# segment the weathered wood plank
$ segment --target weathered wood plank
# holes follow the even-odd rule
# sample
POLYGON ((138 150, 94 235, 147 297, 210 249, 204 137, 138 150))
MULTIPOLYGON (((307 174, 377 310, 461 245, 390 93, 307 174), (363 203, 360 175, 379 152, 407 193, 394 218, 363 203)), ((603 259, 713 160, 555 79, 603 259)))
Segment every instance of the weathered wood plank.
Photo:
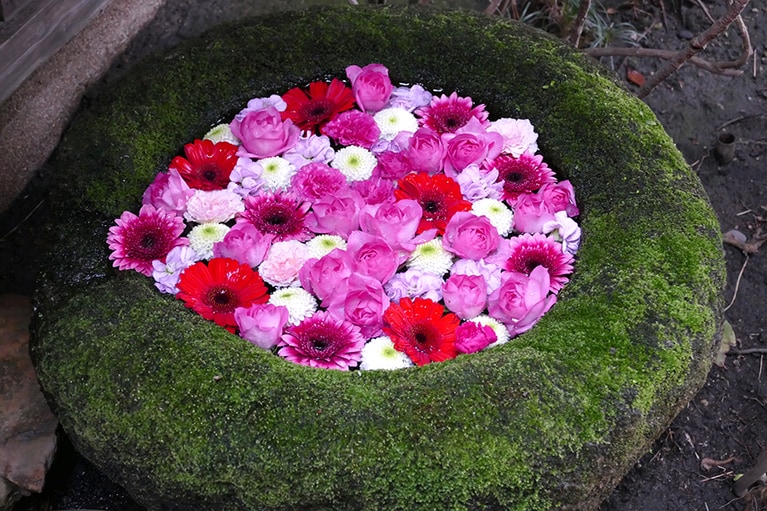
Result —
POLYGON ((24 5, 16 12, 11 20, 0 27, 0 102, 4 101, 35 69, 57 51, 85 26, 96 13, 112 0, 10 0, 24 5))

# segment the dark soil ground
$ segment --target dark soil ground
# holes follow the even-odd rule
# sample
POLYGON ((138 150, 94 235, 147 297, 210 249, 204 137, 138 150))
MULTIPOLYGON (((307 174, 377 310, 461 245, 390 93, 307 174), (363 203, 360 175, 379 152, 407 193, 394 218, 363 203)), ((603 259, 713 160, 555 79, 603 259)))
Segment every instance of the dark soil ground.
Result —
MULTIPOLYGON (((767 510, 767 485, 759 483, 742 499, 733 494, 733 479, 753 466, 759 453, 767 447, 767 319, 767 244, 758 250, 758 242, 767 238, 767 7, 753 0, 742 15, 756 53, 742 69, 743 75, 734 78, 714 75, 688 63, 645 98, 703 183, 721 223, 722 231, 739 230, 756 249, 747 257, 742 249, 725 243, 728 279, 724 302, 730 305, 725 313, 738 341, 733 350, 752 352, 727 355, 723 367, 714 365, 705 385, 601 506, 600 511, 728 510, 747 511, 767 510), (721 166, 713 155, 718 136, 725 132, 735 136, 734 160, 721 166)), ((120 488, 115 486, 70 448, 64 437, 45 492, 20 502, 17 511, 82 508, 129 511, 140 510, 120 488)), ((0 292, 31 293, 36 266, 34 259, 35 239, 45 215, 45 189, 51 173, 44 167, 16 202, 0 219, 0 292)), ((726 3, 704 0, 667 2, 634 0, 625 3, 611 2, 609 22, 630 22, 641 35, 640 46, 670 50, 682 49, 690 37, 711 26, 706 10, 716 19, 724 13, 726 3)), ((104 82, 117 80, 139 58, 198 33, 207 25, 243 14, 250 14, 253 3, 232 0, 214 0, 207 2, 172 0, 163 7, 155 20, 134 42, 125 55, 119 59, 104 82)), ((629 69, 649 78, 663 64, 658 59, 631 57, 607 57, 602 60, 625 80, 629 69)), ((735 60, 741 52, 741 39, 732 27, 701 54, 706 60, 735 60)), ((488 4, 474 1, 474 8, 483 8, 488 4)))

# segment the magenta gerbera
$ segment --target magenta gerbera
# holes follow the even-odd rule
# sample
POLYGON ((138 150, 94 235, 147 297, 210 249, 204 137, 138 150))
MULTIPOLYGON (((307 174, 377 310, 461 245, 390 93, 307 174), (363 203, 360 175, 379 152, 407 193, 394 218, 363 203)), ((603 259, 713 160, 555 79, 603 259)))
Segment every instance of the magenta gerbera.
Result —
POLYGON ((157 209, 150 205, 143 205, 138 216, 128 211, 123 212, 120 218, 114 221, 117 225, 110 227, 107 242, 112 252, 109 256, 109 260, 114 260, 113 265, 121 270, 133 269, 147 276, 151 276, 153 270, 152 261, 157 260, 164 262, 167 255, 174 247, 188 244, 188 240, 179 237, 185 228, 184 219, 172 212, 157 209))
POLYGON ((347 322, 336 319, 326 312, 320 311, 297 325, 290 327, 282 337, 278 354, 291 362, 312 367, 331 369, 346 370, 357 365, 361 358, 361 351, 366 341, 358 327, 347 322))
POLYGON ((543 160, 543 156, 533 154, 525 151, 518 159, 509 154, 501 154, 485 166, 489 169, 496 169, 498 173, 497 182, 503 182, 503 199, 513 203, 522 193, 533 193, 546 183, 556 183, 556 178, 554 173, 543 160))
POLYGON ((303 201, 292 194, 288 193, 277 192, 277 193, 249 196, 245 200, 245 211, 238 215, 237 222, 249 222, 263 235, 271 234, 275 236, 274 241, 285 241, 292 240, 305 241, 314 236, 305 225, 305 218, 311 203, 303 201))
POLYGON ((529 275, 538 265, 546 268, 550 277, 550 289, 553 293, 557 293, 569 279, 564 276, 573 272, 573 255, 563 252, 561 243, 540 233, 533 234, 525 233, 509 239, 509 255, 504 265, 504 269, 529 275))
POLYGON ((475 117, 485 128, 491 124, 487 121, 488 113, 484 109, 484 104, 474 107, 471 98, 458 97, 455 91, 449 96, 434 97, 429 105, 416 110, 417 115, 421 116, 421 124, 430 128, 439 134, 446 133, 453 133, 468 123, 471 118, 475 117))

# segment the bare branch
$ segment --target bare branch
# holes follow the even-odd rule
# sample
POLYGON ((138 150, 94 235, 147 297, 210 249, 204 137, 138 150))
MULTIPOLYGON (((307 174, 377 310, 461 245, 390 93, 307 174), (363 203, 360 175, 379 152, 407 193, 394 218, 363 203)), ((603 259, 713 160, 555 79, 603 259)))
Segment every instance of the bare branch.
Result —
MULTIPOLYGON (((594 57, 611 56, 648 57, 670 60, 677 56, 678 52, 671 50, 664 50, 652 48, 607 47, 601 48, 591 48, 583 49, 582 51, 594 57)), ((732 69, 724 69, 720 63, 712 62, 696 57, 692 57, 687 61, 712 73, 727 76, 739 76, 743 74, 744 70, 732 69)))
POLYGON ((578 48, 584 25, 589 11, 591 7, 591 0, 580 0, 579 9, 575 20, 570 30, 569 37, 569 42, 573 47, 578 48))

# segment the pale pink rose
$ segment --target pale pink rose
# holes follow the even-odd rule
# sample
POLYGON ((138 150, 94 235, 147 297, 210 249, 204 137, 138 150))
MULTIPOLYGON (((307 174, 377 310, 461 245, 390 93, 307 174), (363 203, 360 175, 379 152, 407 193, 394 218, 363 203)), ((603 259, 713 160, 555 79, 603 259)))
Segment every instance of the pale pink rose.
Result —
POLYGON ((467 124, 454 133, 446 133, 441 136, 445 144, 444 171, 447 176, 455 178, 457 174, 470 165, 474 164, 480 165, 486 160, 491 160, 500 154, 503 142, 502 136, 494 132, 487 132, 480 121, 473 116, 467 124))
POLYGON ((528 276, 515 272, 504 272, 501 287, 489 296, 488 305, 488 311, 491 316, 504 323, 509 331, 510 337, 514 337, 530 329, 556 302, 556 295, 549 294, 550 280, 547 269, 543 266, 537 266, 528 276))
POLYGON ((305 225, 311 231, 318 234, 327 234, 338 235, 344 238, 348 237, 350 233, 359 228, 359 211, 364 205, 364 201, 358 192, 347 188, 313 202, 312 209, 305 218, 305 225))
POLYGON ((413 242, 424 210, 416 200, 405 199, 391 203, 374 206, 365 206, 359 214, 360 229, 365 232, 386 239, 395 250, 402 250, 410 253, 416 248, 413 242))
POLYGON ((419 172, 426 172, 430 174, 434 174, 442 170, 445 148, 442 139, 439 134, 428 128, 419 128, 410 139, 410 143, 407 151, 407 155, 413 170, 419 172))
POLYGON ((454 274, 449 277, 442 286, 443 299, 446 307, 462 319, 468 319, 476 317, 486 308, 487 302, 487 286, 483 277, 478 275, 468 275, 454 274))
MULTIPOLYGON (((501 279, 502 269, 500 265, 488 260, 483 259, 476 261, 469 259, 460 259, 453 264, 450 270, 451 275, 459 274, 464 275, 478 275, 483 277, 487 287, 487 293, 490 294, 501 286, 501 279)), ((507 244, 502 240, 499 246, 499 250, 493 255, 493 260, 501 254, 501 249, 507 248, 507 244)), ((509 250, 505 250, 506 257, 499 260, 504 262, 508 257, 509 250)))
POLYGON ((554 213, 548 206, 543 197, 540 193, 524 193, 519 195, 513 207, 514 212, 513 221, 514 229, 519 232, 528 233, 540 233, 545 223, 555 220, 554 213))
POLYGON ((231 132, 240 140, 242 145, 238 151, 238 156, 246 156, 259 159, 276 156, 294 147, 300 135, 300 129, 289 119, 283 121, 278 110, 273 107, 268 107, 261 110, 245 110, 230 123, 231 132))
POLYGON ((278 287, 284 287, 289 286, 296 282, 299 276, 299 272, 309 258, 308 250, 304 244, 296 240, 290 240, 273 243, 269 251, 265 260, 259 265, 258 270, 263 280, 272 285, 278 287))
POLYGON ((192 196, 193 192, 188 185, 175 168, 166 172, 162 172, 157 174, 153 182, 145 191, 142 198, 142 205, 152 205, 156 209, 160 209, 173 212, 180 216, 186 211, 186 206, 188 199, 192 196))
POLYGON ((392 92, 393 86, 388 75, 388 69, 381 64, 368 64, 364 68, 354 65, 346 67, 346 73, 352 85, 352 91, 359 106, 364 112, 374 113, 384 108, 388 102, 392 92))
POLYGON ((518 158, 527 151, 534 153, 538 151, 537 139, 538 135, 534 130, 533 126, 528 119, 522 119, 502 118, 492 122, 486 131, 500 133, 503 138, 503 147, 502 152, 510 154, 516 158, 518 158))
POLYGON ((383 288, 381 282, 372 277, 353 273, 348 279, 339 283, 338 289, 329 299, 327 305, 328 312, 338 319, 347 321, 359 327, 363 335, 367 338, 375 337, 382 334, 383 320, 383 314, 390 305, 390 301, 383 288))
POLYGON ((568 179, 555 184, 551 183, 546 183, 538 190, 537 194, 541 196, 546 205, 547 209, 553 213, 560 211, 565 211, 568 217, 578 216, 579 212, 575 199, 575 193, 572 185, 568 179))
POLYGON ((339 282, 343 281, 351 275, 353 266, 353 262, 346 250, 335 249, 319 259, 309 259, 304 265, 299 273, 300 283, 303 288, 323 301, 334 293, 339 282))
POLYGON ((359 231, 353 231, 348 238, 347 251, 354 262, 354 273, 358 273, 372 277, 382 283, 387 282, 397 270, 399 264, 397 259, 397 255, 384 238, 359 231))
POLYGON ((498 248, 500 241, 500 235, 487 217, 477 216, 470 212, 457 212, 452 216, 445 229, 442 241, 444 249, 462 258, 479 260, 488 256, 498 248))
POLYGON ((463 323, 457 327, 455 333, 456 337, 455 348, 460 353, 468 354, 479 352, 497 340, 497 336, 495 332, 491 327, 469 321, 463 323))
POLYGON ((252 268, 256 267, 262 263, 275 237, 271 234, 263 234, 259 231, 249 222, 238 222, 227 232, 223 240, 214 244, 213 249, 214 257, 219 257, 235 259, 242 264, 246 264, 252 268))
POLYGON ((187 203, 187 209, 183 217, 188 221, 199 223, 224 223, 234 218, 237 213, 244 211, 244 204, 242 199, 236 192, 226 189, 220 190, 195 190, 193 194, 189 199, 187 203))
POLYGON ((267 303, 262 304, 252 304, 249 308, 239 307, 235 309, 234 318, 239 330, 239 336, 264 349, 268 350, 276 346, 280 339, 284 328, 288 321, 289 316, 287 307, 277 306, 267 303))

